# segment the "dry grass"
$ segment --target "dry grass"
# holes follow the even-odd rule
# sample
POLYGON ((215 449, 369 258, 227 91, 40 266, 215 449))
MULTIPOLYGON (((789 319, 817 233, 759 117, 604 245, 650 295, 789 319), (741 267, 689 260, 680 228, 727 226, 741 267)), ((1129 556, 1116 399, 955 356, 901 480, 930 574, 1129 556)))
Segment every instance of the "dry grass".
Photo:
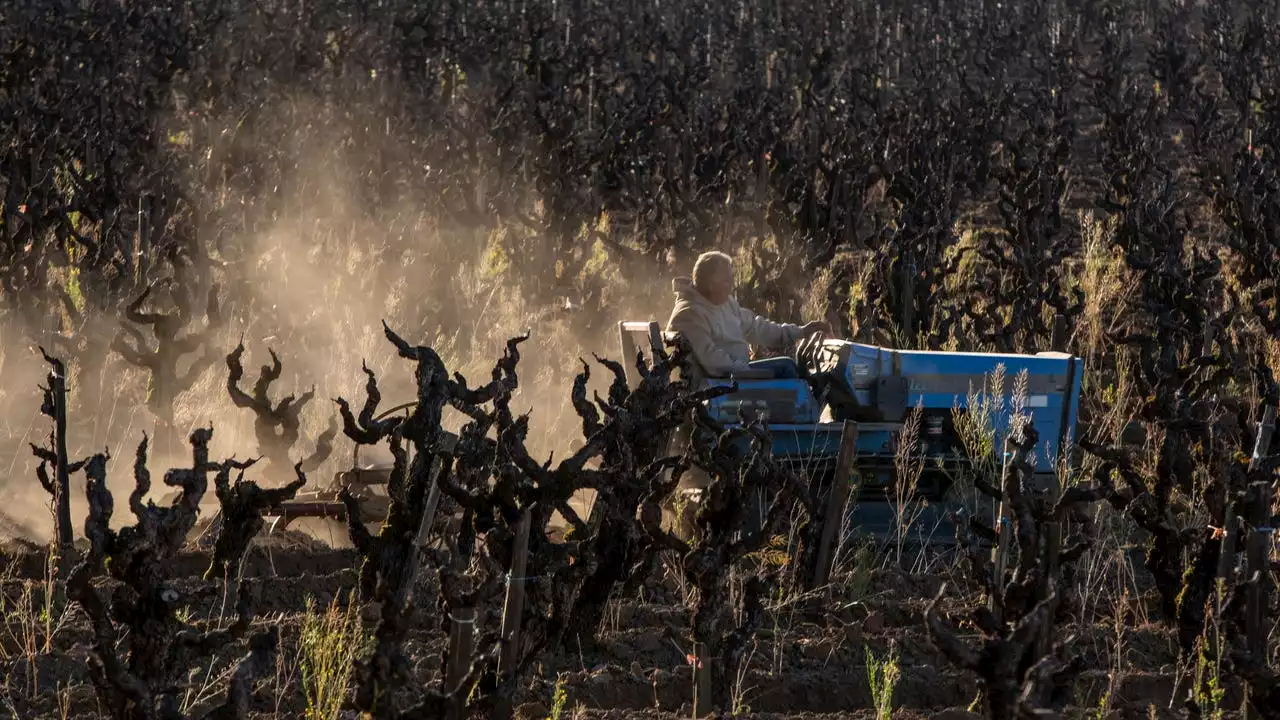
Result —
POLYGON ((298 657, 301 671, 301 684, 306 700, 306 720, 334 720, 340 715, 356 660, 367 650, 368 639, 363 631, 359 604, 351 602, 344 609, 336 596, 327 608, 319 610, 309 596, 303 615, 298 657))

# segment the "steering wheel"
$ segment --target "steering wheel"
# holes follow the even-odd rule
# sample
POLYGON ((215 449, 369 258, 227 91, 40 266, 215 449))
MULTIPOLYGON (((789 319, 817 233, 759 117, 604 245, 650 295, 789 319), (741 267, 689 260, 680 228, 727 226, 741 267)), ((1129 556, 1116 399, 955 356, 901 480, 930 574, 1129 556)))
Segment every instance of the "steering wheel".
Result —
MULTIPOLYGON (((414 400, 400 404, 381 412, 374 417, 374 421, 380 421, 390 416, 403 410, 408 410, 414 408, 418 405, 418 401, 414 400)), ((359 469, 359 462, 361 443, 355 443, 353 448, 352 469, 359 469)), ((410 414, 406 412, 406 418, 410 414)))

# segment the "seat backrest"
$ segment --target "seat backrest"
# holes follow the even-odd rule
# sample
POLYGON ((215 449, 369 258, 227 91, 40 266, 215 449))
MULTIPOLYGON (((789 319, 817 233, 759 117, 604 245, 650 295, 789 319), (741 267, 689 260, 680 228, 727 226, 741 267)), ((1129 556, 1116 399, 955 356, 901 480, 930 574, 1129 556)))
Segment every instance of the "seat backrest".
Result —
POLYGON ((620 346, 622 355, 621 361, 627 374, 628 383, 634 386, 638 384, 640 379, 635 367, 635 360, 638 352, 643 353, 644 357, 651 365, 654 361, 656 350, 665 350, 665 338, 671 333, 664 333, 657 321, 621 321, 619 325, 620 346))

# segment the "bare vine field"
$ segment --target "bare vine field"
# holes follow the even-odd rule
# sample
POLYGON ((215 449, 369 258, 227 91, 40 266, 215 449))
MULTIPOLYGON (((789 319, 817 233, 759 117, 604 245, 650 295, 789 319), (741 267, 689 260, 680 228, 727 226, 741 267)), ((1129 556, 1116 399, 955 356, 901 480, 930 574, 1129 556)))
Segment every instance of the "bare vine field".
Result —
MULTIPOLYGON (((1280 403, 1280 5, 1236 0, 926 0, 736 0, 722 3, 649 0, 264 0, 101 2, 8 0, 0 10, 0 714, 21 718, 677 718, 694 716, 781 718, 1280 718, 1280 553, 1275 412, 1280 403), (773 458, 765 425, 724 426, 703 409, 717 392, 685 383, 688 346, 675 342, 651 359, 622 356, 617 323, 668 318, 674 279, 708 248, 733 255, 741 304, 779 321, 826 320, 835 336, 893 348, 1033 353, 1052 347, 1085 359, 1079 427, 1053 499, 1029 493, 1035 437, 967 432, 967 483, 1006 505, 1006 525, 961 512, 952 544, 871 543, 844 523, 827 582, 812 584, 828 496, 797 466, 773 458), (373 464, 388 476, 376 519, 350 485, 334 497, 348 519, 271 528, 278 507, 373 464), (690 535, 665 520, 683 472, 712 479, 690 535), (666 440, 680 426, 696 428, 687 451, 671 456, 666 440), (763 521, 749 522, 747 497, 767 497, 763 521), (1004 539, 1008 562, 993 562, 989 544, 1004 539), (1053 545, 1053 563, 1030 549, 1053 545)), ((999 412, 1018 412, 1013 379, 992 396, 999 412)), ((899 482, 909 485, 915 444, 904 438, 899 482)))

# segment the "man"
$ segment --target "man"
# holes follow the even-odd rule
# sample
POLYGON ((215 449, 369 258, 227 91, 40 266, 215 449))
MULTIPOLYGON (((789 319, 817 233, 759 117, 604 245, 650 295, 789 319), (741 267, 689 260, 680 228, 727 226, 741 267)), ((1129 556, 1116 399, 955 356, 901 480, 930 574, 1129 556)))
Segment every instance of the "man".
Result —
POLYGON ((798 376, 794 360, 786 356, 768 358, 751 362, 749 358, 749 345, 778 348, 789 347, 800 339, 829 329, 825 323, 817 321, 802 326, 774 322, 740 306, 733 294, 734 279, 732 260, 726 253, 712 251, 700 254, 694 266, 692 278, 679 277, 672 281, 677 300, 667 324, 667 330, 681 334, 693 347, 696 383, 707 377, 726 377, 745 371, 771 371, 774 378, 794 378, 798 376))

